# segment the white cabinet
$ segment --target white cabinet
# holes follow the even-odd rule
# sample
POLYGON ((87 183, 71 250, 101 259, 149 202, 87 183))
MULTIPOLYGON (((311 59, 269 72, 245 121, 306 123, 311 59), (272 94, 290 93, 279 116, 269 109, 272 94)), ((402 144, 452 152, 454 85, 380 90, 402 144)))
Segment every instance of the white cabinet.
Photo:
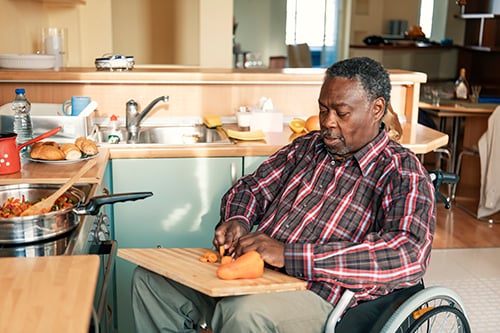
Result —
MULTIPOLYGON (((237 177, 241 177, 243 157, 225 157, 223 158, 174 158, 152 159, 116 159, 111 161, 112 165, 113 193, 144 191, 151 191, 155 194, 147 199, 134 202, 121 203, 113 205, 114 235, 119 248, 189 247, 211 247, 214 228, 219 219, 220 199, 230 187, 237 177)), ((116 282, 119 333, 134 332, 133 327, 130 293, 132 272, 135 266, 117 257, 116 268, 116 282)))

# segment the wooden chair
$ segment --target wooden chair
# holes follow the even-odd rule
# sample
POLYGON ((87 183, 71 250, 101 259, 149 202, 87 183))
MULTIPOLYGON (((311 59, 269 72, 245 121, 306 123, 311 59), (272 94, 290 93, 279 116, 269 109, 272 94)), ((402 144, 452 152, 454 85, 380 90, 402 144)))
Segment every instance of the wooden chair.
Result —
POLYGON ((288 61, 288 68, 308 68, 312 67, 312 60, 311 53, 309 47, 307 43, 303 43, 301 44, 287 45, 288 61))

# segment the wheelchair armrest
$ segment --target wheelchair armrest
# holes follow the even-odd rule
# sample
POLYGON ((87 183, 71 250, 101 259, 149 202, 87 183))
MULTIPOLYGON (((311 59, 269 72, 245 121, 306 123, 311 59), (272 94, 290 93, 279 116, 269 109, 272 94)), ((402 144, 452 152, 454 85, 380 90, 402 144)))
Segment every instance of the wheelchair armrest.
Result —
POLYGON ((353 298, 354 294, 351 290, 346 289, 343 294, 341 298, 337 304, 331 312, 327 320, 325 327, 325 333, 335 333, 335 327, 337 323, 350 304, 353 298))

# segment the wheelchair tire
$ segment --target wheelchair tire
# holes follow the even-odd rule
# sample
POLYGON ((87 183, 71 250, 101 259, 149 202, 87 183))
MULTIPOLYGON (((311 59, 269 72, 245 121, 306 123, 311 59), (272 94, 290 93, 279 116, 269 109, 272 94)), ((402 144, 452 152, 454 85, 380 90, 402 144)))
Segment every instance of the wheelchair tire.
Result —
POLYGON ((469 333, 471 332, 469 324, 465 316, 458 308, 452 306, 444 305, 433 308, 433 309, 426 312, 413 322, 408 331, 408 333, 416 333, 420 332, 433 333, 469 333))
POLYGON ((448 288, 440 286, 431 286, 420 291, 411 297, 401 305, 389 319, 381 330, 382 333, 393 333, 397 332, 406 333, 409 327, 417 320, 413 318, 413 312, 425 305, 436 308, 440 306, 449 306, 455 308, 462 313, 467 321, 467 317, 460 297, 452 290, 448 288))

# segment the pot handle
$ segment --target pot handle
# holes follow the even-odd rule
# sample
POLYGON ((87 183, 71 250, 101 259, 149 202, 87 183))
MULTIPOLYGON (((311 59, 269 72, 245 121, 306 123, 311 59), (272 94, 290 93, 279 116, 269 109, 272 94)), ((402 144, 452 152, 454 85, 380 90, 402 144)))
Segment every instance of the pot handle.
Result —
POLYGON ((89 199, 88 203, 82 207, 75 208, 74 212, 79 215, 94 215, 98 214, 99 210, 102 205, 128 201, 133 201, 147 198, 152 196, 154 194, 151 192, 133 192, 129 193, 125 193, 108 195, 98 196, 89 199))
POLYGON ((20 151, 21 151, 21 149, 29 145, 34 143, 51 136, 54 135, 62 129, 62 126, 59 126, 55 128, 36 137, 23 143, 16 148, 20 151))

